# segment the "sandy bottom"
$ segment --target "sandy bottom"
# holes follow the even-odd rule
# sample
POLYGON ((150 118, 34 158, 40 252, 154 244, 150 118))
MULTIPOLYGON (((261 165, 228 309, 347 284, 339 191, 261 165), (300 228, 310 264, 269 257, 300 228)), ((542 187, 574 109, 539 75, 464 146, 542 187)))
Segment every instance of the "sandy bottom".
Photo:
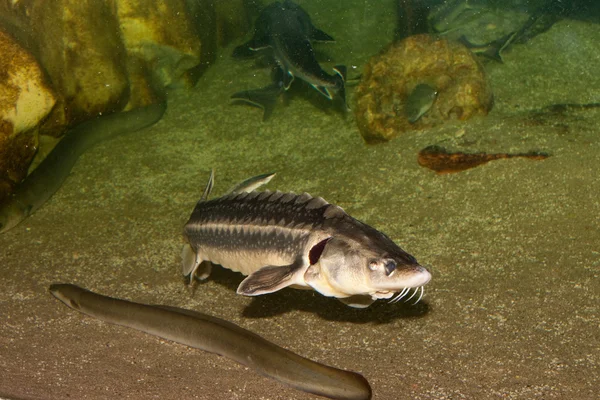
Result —
POLYGON ((600 111, 570 109, 561 113, 535 111, 553 103, 597 103, 598 74, 588 66, 598 64, 597 26, 564 21, 526 45, 518 45, 505 55, 505 64, 487 64, 496 96, 496 107, 488 117, 424 132, 408 132, 385 145, 365 146, 352 118, 326 108, 316 93, 299 90, 263 124, 260 109, 228 105, 228 97, 235 91, 264 85, 268 74, 224 56, 192 90, 169 93, 169 108, 163 120, 151 128, 101 144, 83 155, 60 191, 35 215, 0 238, 0 397, 15 399, 308 399, 314 397, 285 387, 225 358, 87 317, 62 305, 48 293, 48 285, 58 282, 73 283, 100 293, 141 302, 165 304, 194 309, 230 320, 302 355, 338 367, 361 372, 372 384, 375 399, 434 399, 485 398, 594 399, 600 386, 600 139, 600 111), (216 194, 250 176, 275 170, 278 174, 268 188, 317 194, 384 232, 431 269, 433 277, 419 305, 378 303, 365 310, 356 310, 312 292, 291 289, 252 299, 234 294, 242 276, 220 268, 191 295, 180 276, 181 229, 202 192, 211 167, 216 169, 216 194), (438 175, 416 164, 417 152, 432 143, 464 151, 508 152, 545 151, 553 155, 543 162, 521 159, 499 160, 458 174, 438 175), (577 46, 563 46, 565 38, 577 46))

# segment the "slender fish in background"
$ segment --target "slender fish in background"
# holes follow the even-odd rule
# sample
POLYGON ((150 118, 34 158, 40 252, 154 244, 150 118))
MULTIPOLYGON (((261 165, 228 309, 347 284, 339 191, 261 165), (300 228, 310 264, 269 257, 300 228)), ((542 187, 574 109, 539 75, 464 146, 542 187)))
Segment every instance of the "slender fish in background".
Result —
POLYGON ((421 150, 418 155, 418 161, 419 165, 430 169, 440 174, 456 173, 479 166, 494 160, 514 158, 520 157, 535 160, 542 160, 547 158, 551 155, 541 152, 518 153, 514 154, 508 153, 475 153, 451 152, 441 146, 432 145, 421 150))
POLYGON ((17 185, 14 192, 6 202, 0 205, 0 233, 6 232, 17 225, 40 208, 62 185, 67 178, 80 155, 99 142, 127 133, 136 131, 156 123, 162 116, 166 108, 166 102, 162 102, 124 112, 119 112, 103 116, 84 122, 70 130, 33 172, 17 185))
POLYGON ((188 242, 182 250, 182 272, 185 277, 204 279, 209 276, 213 263, 247 275, 237 289, 238 294, 253 296, 275 292, 286 287, 313 289, 326 296, 337 298, 346 304, 358 308, 367 307, 377 299, 401 300, 410 294, 419 301, 423 293, 423 286, 429 282, 431 275, 414 257, 403 250, 383 233, 351 217, 339 207, 305 193, 301 194, 265 191, 254 191, 257 181, 251 178, 245 182, 253 182, 252 187, 237 186, 233 192, 216 199, 206 200, 213 185, 212 173, 205 191, 184 228, 184 234, 188 242))
POLYGON ((333 42, 334 38, 314 26, 310 17, 302 7, 289 0, 281 2, 276 1, 264 7, 254 25, 254 35, 249 41, 235 48, 233 54, 234 58, 245 58, 260 54, 265 55, 278 65, 278 71, 274 74, 272 83, 268 86, 259 89, 242 91, 233 94, 231 98, 236 102, 244 102, 264 109, 263 120, 267 119, 272 112, 278 96, 289 89, 295 78, 302 80, 310 85, 329 100, 333 99, 335 95, 343 104, 343 108, 347 111, 345 88, 346 67, 342 65, 335 66, 333 76, 322 69, 317 59, 312 44, 316 42, 333 42))
POLYGON ((255 370, 260 374, 279 381, 296 389, 333 399, 366 400, 371 399, 371 389, 366 379, 360 374, 335 368, 304 358, 230 322, 205 314, 175 307, 146 305, 100 295, 71 284, 52 284, 49 289, 52 295, 71 308, 109 323, 129 327, 185 345, 224 356, 255 370))

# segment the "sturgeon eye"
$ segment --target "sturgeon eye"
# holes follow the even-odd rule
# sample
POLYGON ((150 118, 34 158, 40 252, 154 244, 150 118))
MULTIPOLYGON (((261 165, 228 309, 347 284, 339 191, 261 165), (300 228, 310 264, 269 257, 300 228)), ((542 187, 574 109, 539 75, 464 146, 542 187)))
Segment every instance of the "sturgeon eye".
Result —
POLYGON ((385 270, 387 276, 390 276, 395 270, 397 266, 396 262, 393 260, 388 260, 385 264, 384 266, 385 270))

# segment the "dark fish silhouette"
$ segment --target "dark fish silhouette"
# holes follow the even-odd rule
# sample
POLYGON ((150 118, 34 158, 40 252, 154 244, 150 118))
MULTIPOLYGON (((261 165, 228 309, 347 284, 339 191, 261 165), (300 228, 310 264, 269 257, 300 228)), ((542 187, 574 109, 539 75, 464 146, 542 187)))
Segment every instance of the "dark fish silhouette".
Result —
POLYGON ((296 29, 300 35, 308 37, 311 42, 335 42, 334 38, 313 25, 310 16, 300 6, 288 0, 282 2, 274 2, 264 7, 254 24, 254 30, 253 37, 247 42, 235 48, 232 54, 234 58, 242 59, 256 57, 256 52, 260 49, 269 46, 269 36, 275 30, 279 29, 278 25, 285 24, 288 19, 278 21, 274 17, 281 16, 281 9, 285 7, 288 15, 296 20, 291 27, 296 29))
POLYGON ((322 69, 317 60, 311 42, 330 42, 335 41, 332 37, 313 25, 309 15, 298 5, 289 0, 282 2, 275 2, 264 8, 255 23, 254 34, 250 40, 234 50, 233 57, 242 58, 250 57, 256 54, 265 54, 277 64, 281 72, 276 74, 272 84, 260 89, 238 92, 233 95, 232 99, 242 101, 263 108, 265 112, 265 119, 270 114, 276 98, 283 90, 288 90, 295 78, 303 80, 329 99, 333 99, 333 94, 340 98, 345 107, 345 79, 346 69, 343 65, 334 67, 334 74, 330 75, 322 69))
POLYGON ((560 2, 556 0, 550 0, 535 10, 524 24, 517 30, 497 39, 485 44, 475 44, 470 42, 464 35, 459 38, 459 41, 473 52, 498 62, 503 63, 502 53, 513 44, 522 44, 527 42, 534 37, 549 30, 552 26, 562 18, 561 14, 557 7, 560 7, 560 2))
POLYGON ((521 157, 536 160, 542 160, 547 158, 551 155, 541 152, 517 153, 518 154, 503 153, 474 153, 450 152, 442 147, 433 145, 425 148, 418 153, 418 161, 419 165, 430 169, 440 174, 453 173, 462 171, 479 166, 493 160, 521 157))

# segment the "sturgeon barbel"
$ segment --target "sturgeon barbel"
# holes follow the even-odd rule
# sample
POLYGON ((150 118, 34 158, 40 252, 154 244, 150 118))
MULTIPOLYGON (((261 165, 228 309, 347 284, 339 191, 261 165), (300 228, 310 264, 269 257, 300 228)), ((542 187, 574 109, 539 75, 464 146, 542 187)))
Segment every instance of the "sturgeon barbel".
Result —
POLYGON ((423 293, 423 286, 431 280, 431 274, 413 256, 403 250, 387 236, 374 228, 350 216, 340 207, 329 203, 320 197, 313 197, 306 193, 259 191, 253 190, 272 179, 273 174, 251 178, 235 186, 228 194, 215 199, 207 200, 213 184, 212 173, 205 191, 184 228, 184 235, 188 242, 182 250, 183 275, 191 278, 207 279, 213 263, 248 276, 238 286, 237 293, 248 296, 255 296, 274 292, 286 287, 313 289, 323 295, 336 298, 353 307, 365 308, 378 299, 399 300, 413 290, 412 296, 423 293))

